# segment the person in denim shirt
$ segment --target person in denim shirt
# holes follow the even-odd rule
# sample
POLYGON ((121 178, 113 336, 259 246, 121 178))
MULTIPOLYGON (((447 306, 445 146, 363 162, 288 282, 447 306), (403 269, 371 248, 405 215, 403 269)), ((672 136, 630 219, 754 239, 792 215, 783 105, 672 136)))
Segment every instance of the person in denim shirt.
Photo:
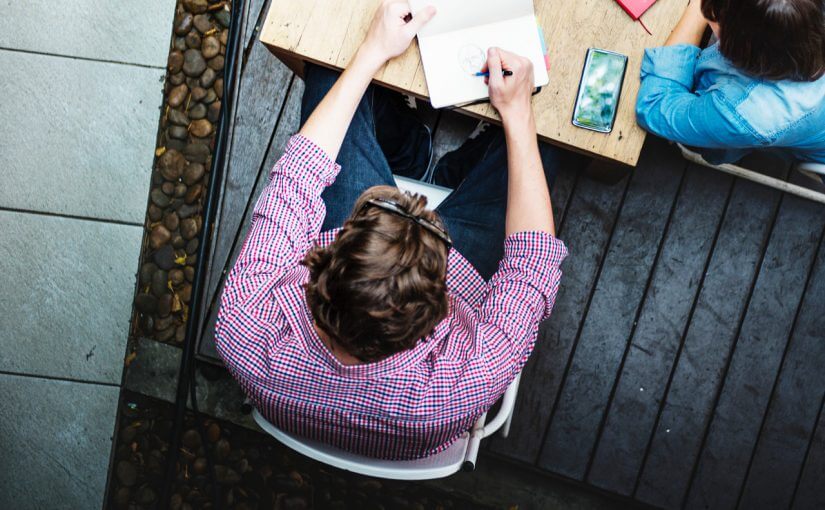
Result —
POLYGON ((637 105, 637 118, 640 125, 651 133, 696 148, 707 161, 714 164, 734 162, 755 149, 772 148, 796 160, 825 163, 825 2, 821 0, 691 0, 684 15, 663 47, 646 49, 641 69, 641 84, 637 105), (719 41, 702 51, 698 46, 709 24, 719 41))

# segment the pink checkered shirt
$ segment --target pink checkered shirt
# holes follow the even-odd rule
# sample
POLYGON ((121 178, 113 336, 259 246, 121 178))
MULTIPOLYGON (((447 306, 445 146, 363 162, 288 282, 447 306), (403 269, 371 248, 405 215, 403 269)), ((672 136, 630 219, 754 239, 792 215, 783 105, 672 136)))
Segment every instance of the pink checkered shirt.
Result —
POLYGON ((320 193, 333 182, 341 168, 310 140, 297 134, 289 141, 286 151, 271 173, 271 180, 255 207, 251 229, 237 261, 226 282, 216 329, 217 348, 230 371, 266 418, 283 430, 368 456, 389 459, 415 459, 442 451, 471 426, 503 393, 525 363, 534 346, 539 323, 550 314, 561 277, 559 266, 567 254, 564 244, 549 234, 534 232, 515 233, 505 240, 504 255, 496 274, 487 283, 456 250, 450 250, 448 262, 449 315, 413 348, 375 363, 347 366, 340 364, 316 334, 302 285, 308 281, 308 270, 299 263, 315 242, 326 245, 334 241, 336 231, 319 233, 326 212, 320 193))

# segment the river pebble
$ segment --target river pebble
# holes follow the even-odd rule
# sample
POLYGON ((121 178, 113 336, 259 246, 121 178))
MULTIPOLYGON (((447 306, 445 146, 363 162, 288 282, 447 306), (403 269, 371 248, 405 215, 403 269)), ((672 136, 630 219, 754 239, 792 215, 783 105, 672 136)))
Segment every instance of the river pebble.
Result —
POLYGON ((196 49, 191 48, 184 51, 184 60, 182 68, 184 73, 188 76, 193 77, 198 77, 206 69, 207 64, 200 52, 196 49))

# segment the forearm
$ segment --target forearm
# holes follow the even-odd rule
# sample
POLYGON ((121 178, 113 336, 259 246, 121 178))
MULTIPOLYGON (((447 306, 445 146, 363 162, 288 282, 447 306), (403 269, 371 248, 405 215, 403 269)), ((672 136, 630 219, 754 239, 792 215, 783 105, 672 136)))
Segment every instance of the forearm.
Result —
POLYGON ((702 13, 700 8, 701 0, 691 0, 682 17, 673 30, 664 45, 668 46, 680 44, 686 44, 696 46, 700 45, 708 24, 702 13))
POLYGON ((508 159, 508 188, 505 231, 507 236, 523 231, 540 231, 555 235, 555 229, 550 196, 539 152, 535 123, 531 110, 527 116, 515 116, 513 121, 505 120, 504 125, 508 159))
POLYGON ((300 134, 311 140, 322 149, 331 159, 336 159, 357 107, 373 77, 383 64, 385 60, 369 49, 362 46, 358 51, 350 64, 307 120, 301 129, 300 134))

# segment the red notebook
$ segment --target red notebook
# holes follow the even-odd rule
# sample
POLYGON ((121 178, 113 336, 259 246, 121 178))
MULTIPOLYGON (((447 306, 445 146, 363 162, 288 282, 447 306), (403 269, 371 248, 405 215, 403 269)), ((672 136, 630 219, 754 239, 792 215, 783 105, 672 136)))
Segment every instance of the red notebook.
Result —
POLYGON ((657 0, 616 0, 619 5, 628 13, 633 20, 639 22, 648 34, 652 35, 650 31, 641 20, 641 17, 657 0))
POLYGON ((629 14, 634 21, 638 20, 655 2, 657 0, 616 0, 619 5, 629 14))

